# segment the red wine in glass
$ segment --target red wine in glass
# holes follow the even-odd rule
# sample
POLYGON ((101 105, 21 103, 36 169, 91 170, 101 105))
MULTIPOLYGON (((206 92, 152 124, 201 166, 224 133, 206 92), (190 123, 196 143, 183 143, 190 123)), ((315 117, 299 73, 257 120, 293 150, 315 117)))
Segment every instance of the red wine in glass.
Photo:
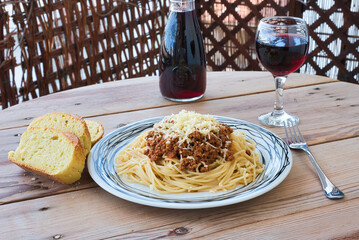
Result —
POLYGON ((267 70, 272 73, 275 81, 275 97, 274 108, 272 112, 262 114, 257 118, 261 123, 267 126, 283 127, 287 123, 290 121, 293 125, 298 124, 299 120, 297 116, 284 112, 283 101, 284 86, 288 75, 301 67, 307 57, 309 41, 308 29, 304 20, 299 18, 287 16, 278 16, 260 19, 256 34, 256 51, 258 59, 267 70))
POLYGON ((206 88, 206 66, 205 55, 202 36, 196 14, 194 8, 194 0, 193 7, 185 9, 172 9, 170 16, 166 25, 161 44, 159 68, 160 76, 160 90, 162 95, 166 98, 173 101, 179 101, 184 102, 197 100, 203 96, 206 88))
POLYGON ((304 37, 300 35, 296 34, 286 33, 277 33, 267 37, 265 43, 259 39, 256 40, 256 47, 257 55, 260 61, 267 70, 271 72, 275 76, 285 76, 297 70, 304 62, 306 58, 308 51, 308 40, 304 37))

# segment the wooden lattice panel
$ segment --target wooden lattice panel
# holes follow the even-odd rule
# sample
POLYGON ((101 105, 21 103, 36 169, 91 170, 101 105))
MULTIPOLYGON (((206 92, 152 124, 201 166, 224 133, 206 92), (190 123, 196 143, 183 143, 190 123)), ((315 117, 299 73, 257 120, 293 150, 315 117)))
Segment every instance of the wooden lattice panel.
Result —
POLYGON ((157 70, 157 63, 160 44, 160 36, 163 30, 168 10, 167 2, 142 0, 128 2, 124 1, 107 0, 97 1, 89 0, 39 1, 15 2, 14 7, 15 11, 14 20, 18 28, 19 35, 25 37, 21 44, 24 71, 22 89, 24 100, 63 90, 96 83, 148 75, 153 75, 157 70))
POLYGON ((303 18, 307 21, 310 34, 310 51, 307 58, 307 64, 300 70, 303 72, 319 75, 327 76, 341 80, 359 83, 359 4, 358 0, 323 0, 321 1, 307 1, 306 5, 303 5, 303 18))
POLYGON ((208 69, 217 71, 228 70, 261 70, 260 64, 258 63, 254 49, 255 33, 259 20, 264 17, 286 15, 304 18, 308 24, 310 37, 310 49, 306 63, 299 72, 327 76, 341 80, 358 83, 359 79, 359 7, 358 0, 312 0, 294 1, 284 0, 280 1, 268 0, 200 0, 200 15, 207 55, 208 69))
POLYGON ((260 19, 266 16, 284 15, 288 15, 293 8, 290 0, 211 0, 200 0, 200 11, 201 25, 206 49, 208 69, 216 71, 231 70, 261 70, 255 54, 254 47, 256 27, 260 19))

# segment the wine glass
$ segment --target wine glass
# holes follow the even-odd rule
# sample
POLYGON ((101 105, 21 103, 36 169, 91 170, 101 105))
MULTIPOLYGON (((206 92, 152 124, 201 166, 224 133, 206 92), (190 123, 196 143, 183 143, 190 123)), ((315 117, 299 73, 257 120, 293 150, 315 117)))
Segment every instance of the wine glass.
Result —
POLYGON ((258 59, 267 70, 272 73, 275 80, 275 90, 276 96, 274 104, 274 109, 272 112, 260 115, 257 119, 263 124, 269 126, 278 126, 282 127, 287 120, 291 119, 294 124, 298 124, 299 118, 294 115, 286 113, 283 109, 283 94, 285 82, 289 74, 297 70, 304 62, 307 56, 308 50, 308 31, 307 26, 303 19, 293 17, 279 16, 277 17, 270 17, 261 19, 256 34, 256 51, 258 59))

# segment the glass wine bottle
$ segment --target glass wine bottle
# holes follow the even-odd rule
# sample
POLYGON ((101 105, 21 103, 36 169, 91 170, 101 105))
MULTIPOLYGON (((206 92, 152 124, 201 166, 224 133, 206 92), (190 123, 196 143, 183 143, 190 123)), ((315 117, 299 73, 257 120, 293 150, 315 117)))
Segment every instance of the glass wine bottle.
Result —
POLYGON ((195 0, 170 0, 170 14, 162 37, 159 66, 160 80, 159 82, 161 94, 167 99, 180 102, 187 102, 194 101, 201 98, 204 94, 206 87, 206 65, 205 54, 202 37, 195 9, 195 0))

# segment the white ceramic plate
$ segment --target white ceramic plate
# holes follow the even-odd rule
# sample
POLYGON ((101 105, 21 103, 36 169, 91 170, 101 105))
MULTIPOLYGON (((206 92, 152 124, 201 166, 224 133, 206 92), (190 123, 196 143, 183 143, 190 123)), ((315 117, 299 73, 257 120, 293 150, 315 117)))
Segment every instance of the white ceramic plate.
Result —
POLYGON ((257 125, 240 120, 226 117, 214 116, 218 121, 226 124, 234 129, 246 132, 248 138, 254 140, 257 144, 256 150, 261 156, 261 161, 265 166, 265 171, 257 176, 256 181, 246 186, 240 186, 233 190, 225 192, 209 193, 160 194, 140 184, 126 182, 116 174, 115 167, 115 159, 119 152, 139 135, 144 131, 151 129, 155 123, 161 121, 164 117, 151 118, 122 127, 108 134, 95 145, 88 156, 88 169, 91 176, 97 184, 105 190, 114 195, 123 199, 140 204, 157 207, 179 209, 194 209, 216 207, 228 205, 237 203, 251 199, 261 195, 271 190, 284 180, 289 173, 292 166, 292 155, 286 143, 273 133, 257 125))

